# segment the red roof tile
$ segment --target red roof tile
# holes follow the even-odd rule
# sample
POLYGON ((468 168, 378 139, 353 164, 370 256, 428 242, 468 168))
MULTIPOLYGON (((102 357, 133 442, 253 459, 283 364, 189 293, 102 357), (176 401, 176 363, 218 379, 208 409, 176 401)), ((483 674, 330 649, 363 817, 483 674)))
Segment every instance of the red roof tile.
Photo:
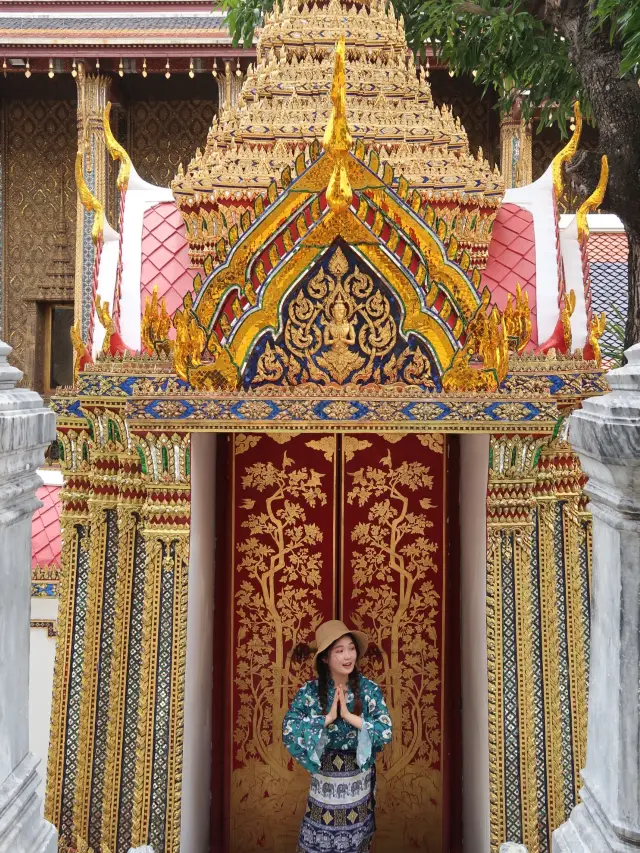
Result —
MULTIPOLYGON (((144 213, 142 241, 141 292, 141 309, 144 313, 147 296, 152 297, 154 285, 158 286, 158 296, 165 299, 167 310, 171 317, 182 304, 184 295, 193 288, 193 280, 197 271, 189 268, 188 246, 182 216, 173 202, 161 202, 144 213)), ((175 338, 175 330, 171 328, 170 337, 175 338)))
POLYGON ((60 516, 61 508, 60 493, 61 487, 46 485, 37 490, 37 497, 44 505, 34 513, 32 523, 32 568, 41 567, 60 566, 60 560, 62 543, 61 538, 60 516))
POLYGON ((509 294, 514 295, 518 282, 528 295, 532 316, 532 346, 537 344, 536 301, 535 235, 532 214, 516 205, 508 203, 501 206, 494 222, 486 269, 482 275, 482 285, 488 287, 492 295, 492 302, 504 311, 509 294))

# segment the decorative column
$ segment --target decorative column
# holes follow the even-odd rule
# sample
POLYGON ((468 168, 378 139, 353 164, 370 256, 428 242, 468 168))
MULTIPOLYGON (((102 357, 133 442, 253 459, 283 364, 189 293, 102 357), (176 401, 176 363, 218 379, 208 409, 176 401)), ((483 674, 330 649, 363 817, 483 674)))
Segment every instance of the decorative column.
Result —
MULTIPOLYGON (((109 78, 98 75, 87 74, 84 65, 80 61, 76 78, 78 98, 78 151, 83 153, 83 173, 88 189, 102 204, 106 205, 108 162, 108 154, 103 127, 103 114, 108 100, 109 78)), ((93 270, 95 248, 92 239, 93 213, 86 210, 78 199, 77 206, 75 285, 75 320, 79 321, 83 340, 87 339, 92 298, 93 270)))
POLYGON ((29 751, 28 699, 29 693, 30 583, 31 527, 33 511, 40 505, 36 498, 36 490, 42 483, 35 470, 44 463, 44 452, 55 436, 55 417, 34 391, 15 388, 23 373, 6 362, 11 349, 7 344, 0 342, 0 588, 2 592, 0 623, 0 787, 0 853, 52 853, 57 847, 56 829, 40 816, 40 800, 36 792, 38 786, 37 759, 29 751))
POLYGON ((507 188, 521 186, 532 182, 532 133, 531 122, 526 122, 521 118, 519 105, 514 104, 511 113, 502 117, 500 125, 501 161, 501 172, 507 188))
POLYGON ((561 825, 553 835, 553 853, 572 851, 583 853, 629 853, 640 850, 640 704, 637 697, 640 680, 640 344, 626 351, 628 365, 607 374, 611 393, 584 401, 583 407, 571 416, 569 438, 589 479, 587 487, 593 519, 593 539, 591 649, 586 766, 582 773, 581 802, 573 810, 568 821, 561 825))

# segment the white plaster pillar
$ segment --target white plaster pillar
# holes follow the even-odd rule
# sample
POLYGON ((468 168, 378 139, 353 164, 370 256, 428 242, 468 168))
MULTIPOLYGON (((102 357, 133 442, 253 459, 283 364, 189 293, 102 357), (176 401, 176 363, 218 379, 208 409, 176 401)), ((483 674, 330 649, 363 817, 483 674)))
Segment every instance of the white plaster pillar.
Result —
POLYGON ((462 723, 463 753, 463 853, 490 853, 489 727, 486 613, 487 539, 487 495, 490 435, 480 434, 462 434, 460 438, 460 466, 461 474, 460 493, 461 632, 462 723))
POLYGON ((29 722, 28 718, 29 684, 31 525, 33 512, 39 505, 35 492, 42 482, 36 471, 44 460, 44 451, 55 437, 55 417, 36 392, 15 388, 23 373, 6 362, 12 348, 0 341, 0 853, 53 853, 57 847, 57 833, 54 827, 41 817, 38 787, 37 759, 29 750, 29 722))
POLYGON ((212 689, 215 538, 216 433, 194 433, 191 437, 191 522, 188 597, 182 785, 180 853, 209 853, 209 844, 211 807, 212 729, 212 689))
POLYGON ((571 416, 569 438, 589 479, 587 487, 593 519, 593 549, 591 627, 591 653, 586 768, 582 772, 581 803, 574 808, 569 819, 553 833, 553 853, 629 853, 640 850, 640 418, 640 344, 627 350, 628 365, 607 375, 611 393, 584 401, 583 408, 571 416))

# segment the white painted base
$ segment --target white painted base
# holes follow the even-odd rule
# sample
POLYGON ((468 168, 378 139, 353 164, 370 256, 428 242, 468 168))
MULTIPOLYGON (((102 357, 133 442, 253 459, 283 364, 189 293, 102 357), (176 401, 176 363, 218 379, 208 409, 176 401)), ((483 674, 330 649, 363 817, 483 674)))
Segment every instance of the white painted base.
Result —
POLYGON ((617 835, 596 801, 585 787, 580 792, 582 802, 573 809, 569 819, 552 834, 552 853, 638 853, 640 849, 640 837, 624 839, 617 835))
POLYGON ((6 779, 0 788, 0 853, 54 853, 57 849, 57 832, 54 826, 41 817, 40 798, 37 793, 39 778, 37 772, 38 760, 29 752, 20 763, 6 779))

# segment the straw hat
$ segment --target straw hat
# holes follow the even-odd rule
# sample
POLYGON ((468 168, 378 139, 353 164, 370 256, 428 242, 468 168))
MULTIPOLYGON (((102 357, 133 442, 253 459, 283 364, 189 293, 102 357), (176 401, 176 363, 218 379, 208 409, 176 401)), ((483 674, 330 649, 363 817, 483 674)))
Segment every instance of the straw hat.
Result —
POLYGON ((354 638, 358 649, 359 656, 362 657, 366 651, 369 641, 368 636, 363 632, 347 627, 343 621, 339 620, 330 620, 323 623, 317 628, 314 642, 311 647, 315 650, 314 663, 318 656, 320 654, 331 646, 335 641, 350 633, 354 638))

